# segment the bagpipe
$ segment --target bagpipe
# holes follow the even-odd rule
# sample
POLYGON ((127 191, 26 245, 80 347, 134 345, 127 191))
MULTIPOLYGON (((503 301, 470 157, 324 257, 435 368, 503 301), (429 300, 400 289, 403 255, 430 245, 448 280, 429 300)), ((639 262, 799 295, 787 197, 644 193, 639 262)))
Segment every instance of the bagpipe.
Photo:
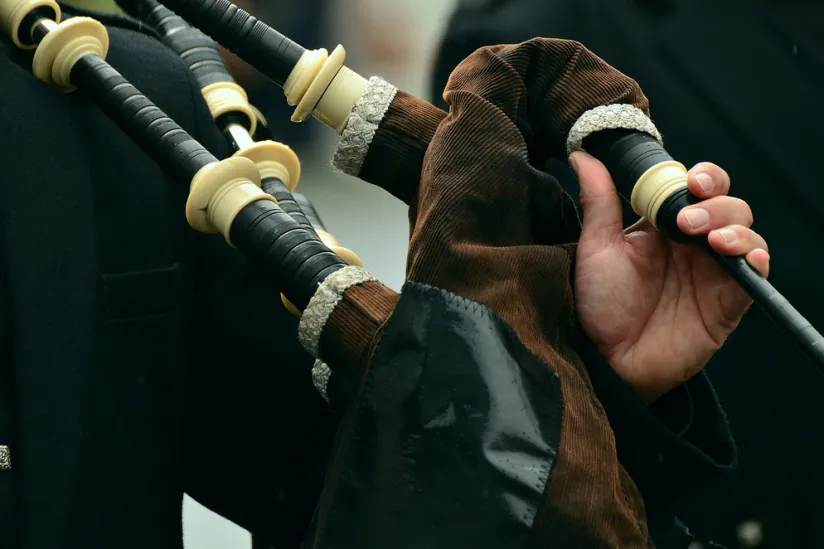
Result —
MULTIPOLYGON (((592 393, 581 366, 566 347, 572 309, 568 285, 534 287, 528 297, 558 307, 538 311, 527 298, 505 313, 484 303, 501 303, 519 293, 498 281, 510 272, 482 268, 484 256, 475 246, 502 247, 522 242, 523 228, 509 233, 494 224, 519 222, 520 210, 495 210, 495 201, 505 204, 513 189, 484 187, 484 193, 457 195, 451 187, 422 187, 421 172, 448 114, 376 77, 367 80, 345 66, 345 50, 307 50, 225 0, 164 1, 129 2, 128 11, 154 27, 194 73, 216 122, 238 152, 220 161, 154 105, 105 61, 109 41, 103 24, 82 16, 63 20, 55 0, 0 0, 0 22, 6 35, 20 48, 34 50, 33 74, 51 86, 83 92, 166 171, 190 187, 185 216, 195 231, 219 234, 271 280, 300 321, 299 340, 318 361, 312 375, 319 390, 340 412, 344 422, 312 529, 313 546, 410 547, 526 547, 547 539, 578 548, 620 538, 620 547, 647 547, 643 499, 616 459, 609 421, 592 399, 573 396, 592 393), (327 233, 311 205, 292 193, 299 179, 300 163, 289 148, 268 138, 266 126, 222 64, 209 35, 283 87, 295 121, 316 117, 342 136, 333 163, 341 171, 379 185, 409 205, 413 222, 408 282, 400 294, 382 285, 327 233), (481 215, 461 216, 471 206, 481 215)), ((552 107, 552 117, 535 117, 525 135, 543 145, 529 154, 558 156, 585 149, 604 163, 635 210, 673 240, 689 242, 676 225, 677 212, 691 203, 686 169, 667 154, 636 84, 570 41, 538 40, 508 48, 508 66, 493 58, 465 78, 488 76, 490 95, 512 110, 512 97, 494 94, 514 77, 526 79, 542 93, 539 108, 552 107)), ((819 366, 824 365, 823 337, 743 258, 728 258, 713 251, 696 238, 819 366)), ((562 247, 548 246, 515 256, 507 268, 521 276, 567 278, 571 257, 562 247)), ((553 205, 539 224, 557 227, 553 205)), ((474 176, 487 153, 478 142, 474 176)))
MULTIPOLYGON (((421 161, 429 140, 446 113, 426 102, 399 91, 390 84, 378 78, 366 79, 345 66, 345 49, 340 45, 329 55, 325 49, 307 50, 227 0, 166 0, 164 4, 283 88, 288 104, 296 107, 291 121, 302 122, 312 115, 342 136, 332 164, 342 171, 383 187, 408 204, 418 183, 407 174, 417 174, 420 170, 408 169, 421 161), (397 169, 376 169, 380 174, 372 174, 366 159, 391 154, 394 161, 407 173, 406 177, 397 169)), ((663 147, 660 133, 642 110, 615 97, 612 104, 595 101, 595 97, 583 97, 578 106, 575 99, 563 97, 578 118, 571 117, 555 128, 565 140, 566 156, 576 150, 586 150, 604 163, 613 177, 621 196, 628 197, 635 213, 645 218, 674 241, 691 243, 702 247, 719 262, 776 324, 785 331, 820 369, 824 369, 824 337, 767 280, 748 265, 743 257, 727 257, 713 251, 703 238, 688 237, 681 232, 676 222, 678 212, 693 202, 686 183, 686 168, 671 157, 663 147)), ((140 11, 141 2, 130 0, 127 4, 140 11)))

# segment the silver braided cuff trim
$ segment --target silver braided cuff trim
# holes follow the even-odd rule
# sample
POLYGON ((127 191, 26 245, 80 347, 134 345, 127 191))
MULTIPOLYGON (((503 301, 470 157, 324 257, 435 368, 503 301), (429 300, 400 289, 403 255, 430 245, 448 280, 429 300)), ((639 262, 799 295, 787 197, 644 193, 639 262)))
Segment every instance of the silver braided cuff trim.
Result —
POLYGON ((298 332, 299 341, 308 352, 315 358, 319 358, 319 348, 322 331, 333 311, 342 298, 345 291, 353 286, 376 280, 371 274, 361 267, 355 266, 347 266, 328 276, 320 285, 301 316, 298 332))
POLYGON ((642 110, 627 104, 615 104, 606 106, 599 106, 584 113, 575 123, 569 133, 567 141, 567 157, 576 151, 582 150, 582 141, 591 134, 605 129, 624 129, 635 130, 647 133, 654 137, 659 143, 663 144, 661 135, 653 123, 642 110))
POLYGON ((357 103, 350 112, 347 123, 333 157, 332 162, 333 169, 354 177, 358 176, 378 127, 398 91, 395 87, 379 77, 371 77, 363 93, 357 103))
POLYGON ((329 402, 327 391, 328 384, 330 380, 332 372, 327 364, 319 360, 316 360, 311 371, 311 375, 314 386, 326 402, 329 402))

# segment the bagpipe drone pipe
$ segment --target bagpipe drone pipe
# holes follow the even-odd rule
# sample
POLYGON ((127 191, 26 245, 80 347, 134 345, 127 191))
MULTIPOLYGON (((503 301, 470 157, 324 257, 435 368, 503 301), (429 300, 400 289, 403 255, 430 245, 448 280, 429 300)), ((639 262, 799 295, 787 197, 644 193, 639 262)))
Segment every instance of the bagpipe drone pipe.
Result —
MULTIPOLYGON (((250 104, 245 90, 237 84, 224 63, 216 43, 155 0, 141 0, 134 3, 135 16, 158 32, 164 43, 178 55, 194 75, 212 115, 236 156, 242 156, 252 159, 260 170, 262 190, 273 196, 282 210, 293 218, 300 226, 312 230, 324 244, 350 265, 363 266, 362 260, 353 252, 340 246, 336 238, 327 230, 311 202, 304 195, 292 195, 300 180, 301 167, 298 157, 287 145, 274 141, 272 133, 261 113, 250 104)), ((325 386, 329 377, 329 369, 325 363, 317 360, 313 369, 313 380, 320 393, 326 398, 325 386)), ((281 295, 285 307, 297 317, 301 314, 285 296, 281 295)))
MULTIPOLYGON (((687 169, 667 154, 658 131, 645 112, 646 100, 640 92, 633 96, 627 79, 618 78, 599 60, 587 58, 574 43, 558 40, 541 52, 534 46, 531 59, 521 56, 522 67, 515 67, 532 91, 546 94, 539 108, 553 107, 557 113, 535 113, 543 127, 529 128, 536 138, 543 141, 539 154, 565 156, 576 150, 586 150, 604 163, 612 175, 621 196, 628 197, 636 214, 646 218, 672 240, 699 245, 717 260, 778 326, 788 334, 818 368, 824 370, 824 338, 775 288, 746 263, 743 257, 725 257, 713 251, 703 238, 687 237, 676 225, 677 213, 694 200, 687 188, 687 169), (541 75, 527 72, 541 67, 541 75)), ((402 92, 377 77, 368 81, 344 65, 346 51, 340 45, 328 56, 326 50, 307 50, 227 0, 164 0, 164 4, 284 88, 288 103, 297 106, 292 121, 302 121, 312 115, 342 135, 334 163, 340 170, 383 187, 405 202, 413 202, 417 186, 416 177, 428 144, 446 113, 426 102, 402 92)))
MULTIPOLYGON (((343 419, 308 544, 312 547, 535 547, 649 547, 645 508, 668 500, 654 486, 693 482, 678 476, 678 470, 726 460, 726 450, 664 434, 648 452, 682 455, 659 464, 643 496, 618 459, 610 420, 595 399, 583 364, 567 343, 575 323, 569 276, 572 260, 568 247, 533 242, 533 225, 564 242, 569 219, 559 219, 560 201, 543 211, 527 199, 524 189, 484 186, 478 194, 455 193, 438 171, 420 177, 425 154, 431 154, 446 114, 376 78, 367 81, 343 66, 344 50, 308 52, 226 2, 168 3, 179 14, 247 59, 283 86, 299 120, 314 115, 343 135, 335 160, 338 168, 380 185, 408 203, 413 221, 407 283, 400 295, 380 284, 362 267, 350 265, 326 245, 295 208, 290 216, 261 185, 262 175, 271 175, 286 187, 297 180, 285 161, 262 163, 241 154, 220 162, 106 63, 107 29, 91 18, 61 19, 60 7, 52 0, 0 0, 3 31, 19 48, 34 49, 34 76, 64 90, 84 93, 170 174, 189 185, 186 219, 197 231, 220 234, 254 264, 301 314, 299 338, 306 349, 329 366, 319 387, 343 419), (513 260, 505 266, 486 267, 490 252, 513 260)), ((531 129, 531 154, 560 154, 584 145, 601 157, 618 179, 623 170, 635 185, 632 202, 665 231, 668 213, 687 201, 683 168, 664 155, 637 86, 571 41, 537 40, 508 48, 510 64, 490 57, 478 73, 466 75, 467 83, 500 82, 527 75, 560 114, 531 129), (572 57, 579 59, 578 71, 566 71, 572 57), (583 86, 572 102, 566 96, 583 86)), ((495 158, 514 175, 541 179, 514 156, 485 149, 479 132, 460 133, 478 157, 495 158)), ((239 109, 232 117, 217 114, 229 135, 254 134, 258 120, 239 109)), ((641 404, 629 396, 638 431, 660 429, 641 404)), ((211 106, 239 95, 222 78, 220 94, 204 96, 211 106)), ((474 181, 485 164, 476 161, 459 167, 474 181)), ((484 120, 469 118, 464 125, 483 127, 484 120)), ((449 173, 448 157, 436 164, 449 173)))
MULTIPOLYGON (((300 339, 306 348, 318 357, 322 332, 331 345, 341 348, 334 366, 346 368, 369 358, 362 355, 392 312, 400 326, 422 322, 420 298, 434 290, 422 287, 397 309, 398 295, 374 280, 363 268, 348 265, 321 242, 315 232, 297 222, 278 206, 273 196, 261 190, 260 170, 251 159, 239 155, 219 161, 139 92, 104 60, 109 43, 105 27, 94 19, 79 16, 61 21, 60 5, 50 0, 3 1, 0 5, 4 33, 20 48, 35 50, 32 67, 36 77, 67 92, 80 89, 167 172, 191 187, 185 213, 190 224, 203 233, 219 233, 263 272, 295 307, 302 311, 300 339)), ((555 412, 560 404, 556 380, 547 369, 541 376, 554 392, 531 390, 533 402, 525 402, 506 385, 499 401, 522 409, 524 432, 518 438, 539 452, 527 459, 535 462, 531 478, 517 481, 525 486, 523 512, 515 518, 502 507, 510 504, 499 496, 497 504, 484 503, 481 514, 489 514, 489 526, 502 524, 491 517, 503 516, 510 525, 493 536, 522 547, 530 534, 527 524, 538 506, 554 454, 548 442, 557 438, 560 419, 555 412)), ((474 522, 480 516, 465 504, 464 497, 445 499, 424 496, 443 507, 462 508, 463 519, 452 514, 451 534, 434 522, 422 530, 408 523, 408 534, 446 541, 449 536, 489 540, 496 528, 467 531, 468 520, 474 522)), ((361 469, 350 467, 344 480, 335 484, 336 495, 330 519, 349 497, 359 497, 367 486, 385 486, 395 471, 369 467, 368 461, 358 460, 361 469)), ((497 387, 486 388, 487 381, 462 348, 440 350, 454 354, 449 361, 457 366, 448 376, 463 375, 466 390, 479 393, 479 387, 500 393, 497 387)), ((413 450, 412 465, 439 472, 444 456, 458 461, 448 441, 427 441, 425 447, 413 450)), ((483 325, 474 325, 475 338, 502 331, 506 337, 483 341, 492 354, 508 356, 515 339, 503 323, 487 315, 483 325)), ((368 531, 348 519, 343 522, 349 533, 334 533, 335 541, 349 545, 344 538, 368 536, 381 545, 386 536, 403 536, 389 523, 374 522, 368 531)), ((460 460, 465 472, 439 485, 450 492, 466 482, 467 473, 476 480, 485 467, 481 449, 469 447, 460 460), (463 459, 474 456, 476 467, 467 467, 463 459)), ((442 433, 454 430, 473 437, 492 434, 486 416, 471 415, 457 421, 442 433)), ((444 319, 451 308, 459 318, 466 305, 436 293, 438 300, 428 300, 426 313, 444 319)), ((533 386, 512 358, 510 372, 515 384, 533 386)), ((374 440, 368 434, 354 449, 375 448, 374 440)), ((371 504, 360 512, 403 512, 395 506, 375 510, 371 504)), ((489 496, 497 490, 492 483, 475 483, 489 496)), ((414 522, 422 526, 437 509, 431 508, 414 522)), ((538 362, 521 346, 522 360, 538 362)), ((440 388, 449 384, 444 380, 430 379, 440 388)), ((455 331, 454 327, 442 330, 441 337, 455 331)))

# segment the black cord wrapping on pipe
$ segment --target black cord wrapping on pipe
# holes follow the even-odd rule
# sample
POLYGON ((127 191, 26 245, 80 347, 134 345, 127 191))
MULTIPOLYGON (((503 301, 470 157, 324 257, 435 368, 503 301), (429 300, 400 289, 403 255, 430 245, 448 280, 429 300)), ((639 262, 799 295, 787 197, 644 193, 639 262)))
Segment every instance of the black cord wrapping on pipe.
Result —
MULTIPOLYGON (((162 0, 166 4, 192 24, 204 30, 219 42, 281 85, 299 57, 293 56, 305 50, 299 46, 291 49, 294 43, 226 0, 162 0)), ((612 175, 620 192, 625 199, 630 196, 633 187, 643 173, 652 166, 673 159, 652 137, 641 132, 622 130, 606 130, 589 136, 585 141, 585 148, 602 161, 612 175)), ((790 335, 819 367, 824 371, 824 338, 811 325, 771 284, 761 277, 741 258, 728 258, 709 251, 776 323, 790 335)), ((676 219, 678 211, 690 203, 689 197, 681 193, 676 193, 660 207, 656 222, 663 232, 676 241, 683 241, 684 237, 677 228, 676 219)), ((707 250, 708 244, 701 244, 707 250)))
POLYGON ((183 19, 155 0, 141 0, 135 4, 138 10, 138 18, 154 28, 163 38, 165 44, 178 54, 195 76, 201 89, 217 82, 235 82, 224 63, 219 50, 213 41, 203 33, 187 24, 183 19))
MULTIPOLYGON (((219 82, 234 82, 225 65, 214 42, 204 34, 191 26, 173 12, 155 0, 135 0, 132 5, 134 15, 157 30, 162 37, 165 44, 178 54, 195 74, 201 88, 219 82)), ((276 199, 281 210, 287 214, 301 227, 307 230, 313 238, 317 239, 314 227, 286 186, 279 178, 269 176, 262 179, 262 190, 276 199)), ((221 127, 228 142, 237 150, 239 146, 229 128, 231 124, 242 124, 248 131, 248 123, 239 113, 228 113, 218 118, 217 123, 221 127)), ((251 225, 243 225, 242 221, 232 229, 238 235, 250 229, 251 225)), ((257 231, 266 224, 261 220, 254 226, 257 231)), ((247 242, 241 235, 241 242, 247 242)), ((245 213, 240 219, 245 219, 245 213)))
POLYGON ((314 227, 292 194, 281 180, 274 177, 265 177, 262 181, 262 189, 267 193, 274 197, 283 211, 290 215, 298 224, 308 229, 314 234, 314 227))
MULTIPOLYGON (((271 200, 257 200, 247 205, 234 219, 230 231, 230 239, 265 274, 292 303, 302 309, 306 307, 320 285, 327 276, 345 267, 345 263, 318 239, 307 220, 302 226, 271 200)), ((94 103, 170 174, 188 183, 203 168, 218 161, 215 157, 142 94, 104 60, 96 55, 85 55, 74 64, 70 77, 71 82, 90 96, 94 103)))
MULTIPOLYGON (((134 0, 131 5, 136 17, 155 28, 162 37, 164 42, 184 60, 195 75, 201 88, 219 82, 234 82, 214 42, 199 30, 192 27, 176 14, 155 0, 134 0)), ((276 199, 280 207, 301 225, 305 226, 314 232, 314 227, 286 186, 279 178, 267 177, 262 180, 262 189, 276 199)), ((229 124, 240 124, 249 129, 244 116, 234 113, 230 113, 221 117, 217 121, 224 131, 224 135, 236 151, 239 147, 228 130, 229 124)), ((269 133, 266 128, 260 133, 269 133)))
POLYGON ((328 232, 318 213, 308 198, 301 194, 297 193, 293 193, 293 197, 295 201, 305 214, 306 218, 316 230, 322 230, 328 232))
POLYGON ((206 165, 217 162, 213 155, 143 95, 103 59, 95 55, 86 55, 77 61, 71 72, 71 81, 80 88, 126 133, 166 171, 178 179, 188 182, 206 165))
POLYGON ((164 0, 163 4, 194 26, 265 74, 279 85, 283 85, 306 49, 226 0, 164 0))
MULTIPOLYGON (((325 277, 346 265, 318 239, 307 219, 302 226, 280 207, 269 200, 258 200, 246 206, 235 218, 230 233, 233 244, 270 278, 275 285, 293 304, 302 309, 306 306, 325 277)), ((88 55, 79 60, 72 73, 73 81, 92 95, 96 103, 106 112, 137 142, 155 159, 179 177, 191 180, 200 168, 217 161, 208 151, 143 96, 118 73, 99 57, 88 55)))
POLYGON ((233 244, 254 264, 265 273, 269 273, 278 289, 299 309, 304 310, 320 284, 331 274, 345 267, 346 263, 320 241, 311 229, 301 226, 279 207, 270 201, 260 201, 252 202, 240 212, 233 222, 230 233, 233 244))

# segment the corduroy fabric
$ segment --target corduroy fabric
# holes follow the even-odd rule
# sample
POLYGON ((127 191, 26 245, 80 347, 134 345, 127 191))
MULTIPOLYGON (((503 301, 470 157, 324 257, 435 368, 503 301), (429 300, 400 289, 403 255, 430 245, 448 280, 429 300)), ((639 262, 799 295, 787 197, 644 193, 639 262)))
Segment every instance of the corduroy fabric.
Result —
MULTIPOLYGON (((511 85, 528 88, 533 104, 526 106, 524 118, 516 121, 530 144, 530 153, 538 159, 552 156, 565 159, 564 143, 569 131, 577 119, 588 110, 601 105, 630 104, 648 113, 648 101, 634 80, 622 74, 579 43, 567 40, 537 38, 522 44, 482 48, 466 59, 452 75, 447 90, 459 87, 467 69, 480 62, 485 52, 498 52, 515 73, 511 85)), ((420 181, 421 167, 424 155, 438 126, 446 115, 444 111, 428 102, 399 90, 379 126, 358 176, 363 180, 381 187, 410 206, 416 207, 415 198, 420 181)))
POLYGON ((342 299, 334 309, 322 333, 320 343, 321 357, 330 357, 329 367, 333 372, 356 371, 368 363, 370 358, 368 354, 379 331, 388 319, 399 298, 396 292, 378 282, 368 282, 362 285, 354 286, 346 290, 342 299))
MULTIPOLYGON (((550 155, 563 159, 566 134, 582 113, 601 104, 628 103, 647 111, 647 101, 634 81, 614 70, 578 43, 562 40, 537 39, 515 46, 499 46, 478 50, 455 70, 445 93, 449 114, 400 91, 379 126, 359 177, 379 185, 410 205, 411 234, 406 278, 441 288, 488 305, 516 331, 525 345, 560 375, 564 402, 563 429, 560 453, 546 490, 546 501, 535 521, 532 545, 585 548, 645 548, 650 546, 642 497, 618 460, 614 436, 605 413, 592 388, 586 368, 571 346, 576 330, 571 274, 579 225, 571 200, 552 177, 539 169, 550 155)), ((376 336, 398 298, 377 285, 370 284, 350 289, 328 323, 321 341, 322 353, 337 357, 329 365, 334 369, 368 362, 376 336)))
POLYGON ((447 113, 431 104, 407 93, 399 90, 389 107, 376 132, 363 163, 359 176, 363 180, 381 187, 410 206, 415 200, 420 180, 421 168, 426 151, 437 128, 447 113))
POLYGON ((533 166, 542 166, 548 156, 563 156, 566 136, 573 123, 585 111, 600 104, 629 103, 646 110, 646 101, 635 82, 615 71, 577 43, 558 40, 535 40, 516 46, 501 46, 477 51, 454 71, 444 96, 451 110, 437 129, 425 156, 408 262, 408 279, 438 286, 490 306, 514 328, 526 346, 560 375, 564 400, 563 434, 559 457, 547 487, 545 504, 534 523, 534 546, 551 542, 561 547, 604 547, 639 548, 649 546, 643 501, 637 489, 618 461, 614 436, 605 413, 594 393, 584 365, 569 344, 576 328, 571 277, 574 247, 560 245, 576 238, 579 223, 569 200, 552 177, 533 166))

